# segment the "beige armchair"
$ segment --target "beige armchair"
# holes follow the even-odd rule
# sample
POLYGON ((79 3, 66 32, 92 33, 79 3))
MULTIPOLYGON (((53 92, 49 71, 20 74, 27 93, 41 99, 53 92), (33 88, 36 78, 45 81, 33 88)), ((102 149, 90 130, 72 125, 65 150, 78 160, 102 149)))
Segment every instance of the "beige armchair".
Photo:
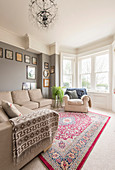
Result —
POLYGON ((65 111, 69 111, 80 112, 88 112, 88 108, 91 107, 91 99, 88 95, 84 95, 80 98, 82 99, 70 99, 68 95, 64 95, 65 107, 65 111))

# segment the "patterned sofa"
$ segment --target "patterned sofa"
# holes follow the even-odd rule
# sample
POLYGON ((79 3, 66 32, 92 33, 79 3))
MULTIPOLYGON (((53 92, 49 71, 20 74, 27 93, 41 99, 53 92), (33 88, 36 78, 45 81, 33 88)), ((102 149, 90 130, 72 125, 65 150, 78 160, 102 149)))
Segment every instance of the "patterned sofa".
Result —
POLYGON ((12 153, 12 147, 13 149, 12 142, 12 126, 10 122, 9 123, 9 118, 5 112, 2 108, 2 100, 5 100, 9 102, 14 104, 17 109, 24 115, 28 115, 26 114, 37 112, 37 110, 39 110, 45 108, 51 108, 52 102, 52 100, 50 99, 44 99, 42 96, 41 90, 40 89, 36 89, 34 90, 20 90, 9 92, 11 91, 5 92, 0 92, 0 169, 3 170, 17 170, 21 168, 27 163, 31 160, 41 152, 47 148, 48 148, 48 146, 52 144, 53 140, 53 136, 52 138, 47 138, 39 142, 39 146, 36 148, 32 148, 32 150, 31 154, 30 154, 18 164, 14 166, 13 158, 12 153))

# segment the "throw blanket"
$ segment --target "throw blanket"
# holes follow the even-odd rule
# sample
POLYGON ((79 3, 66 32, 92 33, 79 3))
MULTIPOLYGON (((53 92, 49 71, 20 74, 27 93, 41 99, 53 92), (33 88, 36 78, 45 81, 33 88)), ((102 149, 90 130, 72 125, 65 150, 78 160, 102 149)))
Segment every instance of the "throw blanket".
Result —
POLYGON ((58 128, 58 121, 59 117, 58 113, 52 110, 47 109, 43 109, 36 112, 34 111, 33 113, 18 117, 11 119, 10 118, 11 125, 12 123, 13 137, 13 159, 15 162, 16 163, 20 161, 24 158, 24 156, 31 152, 31 147, 36 147, 38 146, 40 141, 45 139, 47 138, 51 138, 52 142, 58 128))
POLYGON ((81 98, 82 100, 86 97, 90 98, 89 99, 88 101, 89 107, 92 107, 91 97, 87 95, 83 95, 81 98))

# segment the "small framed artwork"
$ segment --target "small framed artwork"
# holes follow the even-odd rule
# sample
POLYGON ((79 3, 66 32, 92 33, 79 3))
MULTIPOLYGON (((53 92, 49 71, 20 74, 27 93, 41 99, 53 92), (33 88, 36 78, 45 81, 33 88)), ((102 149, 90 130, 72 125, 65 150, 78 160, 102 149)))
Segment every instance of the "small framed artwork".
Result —
POLYGON ((43 79, 43 86, 45 87, 49 87, 49 79, 43 79))
POLYGON ((3 58, 3 48, 0 48, 0 58, 3 58))
POLYGON ((37 58, 36 57, 32 57, 32 63, 33 65, 37 65, 37 58))
POLYGON ((24 55, 24 62, 30 64, 30 56, 26 55, 24 55))
POLYGON ((48 78, 50 75, 50 74, 49 70, 44 70, 43 73, 44 78, 48 78))
POLYGON ((5 52, 5 58, 11 60, 13 60, 13 51, 6 49, 5 52))
POLYGON ((36 77, 35 74, 36 76, 36 71, 34 66, 27 66, 27 79, 32 79, 33 81, 36 77))
POLYGON ((22 54, 17 52, 16 53, 16 61, 21 62, 22 62, 22 54))
POLYGON ((30 82, 23 82, 22 85, 22 90, 29 90, 30 88, 30 82))
POLYGON ((35 83, 31 83, 31 89, 36 89, 37 88, 37 84, 35 83))
POLYGON ((50 69, 50 73, 53 74, 55 73, 55 66, 51 66, 50 69))
POLYGON ((45 62, 44 63, 44 69, 49 69, 49 63, 45 62))

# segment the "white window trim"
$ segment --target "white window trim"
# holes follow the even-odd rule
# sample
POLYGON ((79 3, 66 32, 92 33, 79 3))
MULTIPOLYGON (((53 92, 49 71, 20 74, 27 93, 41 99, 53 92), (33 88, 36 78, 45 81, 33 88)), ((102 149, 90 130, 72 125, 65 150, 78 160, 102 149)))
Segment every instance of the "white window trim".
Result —
MULTIPOLYGON (((96 56, 97 56, 104 53, 104 52, 107 53, 108 51, 109 55, 109 76, 108 74, 109 78, 109 88, 108 92, 100 92, 103 93, 107 93, 107 94, 111 93, 111 85, 112 85, 111 83, 112 79, 111 74, 112 70, 111 70, 112 68, 111 67, 112 63, 111 65, 112 60, 111 57, 112 59, 111 54, 111 46, 107 47, 104 48, 98 50, 100 51, 95 52, 93 50, 91 54, 91 51, 90 54, 85 55, 85 53, 82 57, 81 55, 78 57, 78 66, 80 65, 79 63, 82 63, 80 62, 82 59, 86 59, 90 57, 92 58, 91 63, 91 65, 93 65, 91 72, 91 76, 92 82, 91 90, 88 90, 88 92, 99 93, 100 93, 99 91, 95 89, 95 74, 96 76, 95 67, 94 69, 95 65, 95 60, 96 56)), ((80 72, 80 67, 82 66, 78 67, 78 85, 81 87, 81 83, 80 72)))
POLYGON ((61 53, 60 56, 60 85, 62 88, 63 84, 63 58, 71 59, 74 60, 74 64, 73 68, 74 66, 73 73, 73 82, 72 83, 74 88, 76 85, 77 75, 76 77, 77 73, 77 56, 75 54, 61 53))

